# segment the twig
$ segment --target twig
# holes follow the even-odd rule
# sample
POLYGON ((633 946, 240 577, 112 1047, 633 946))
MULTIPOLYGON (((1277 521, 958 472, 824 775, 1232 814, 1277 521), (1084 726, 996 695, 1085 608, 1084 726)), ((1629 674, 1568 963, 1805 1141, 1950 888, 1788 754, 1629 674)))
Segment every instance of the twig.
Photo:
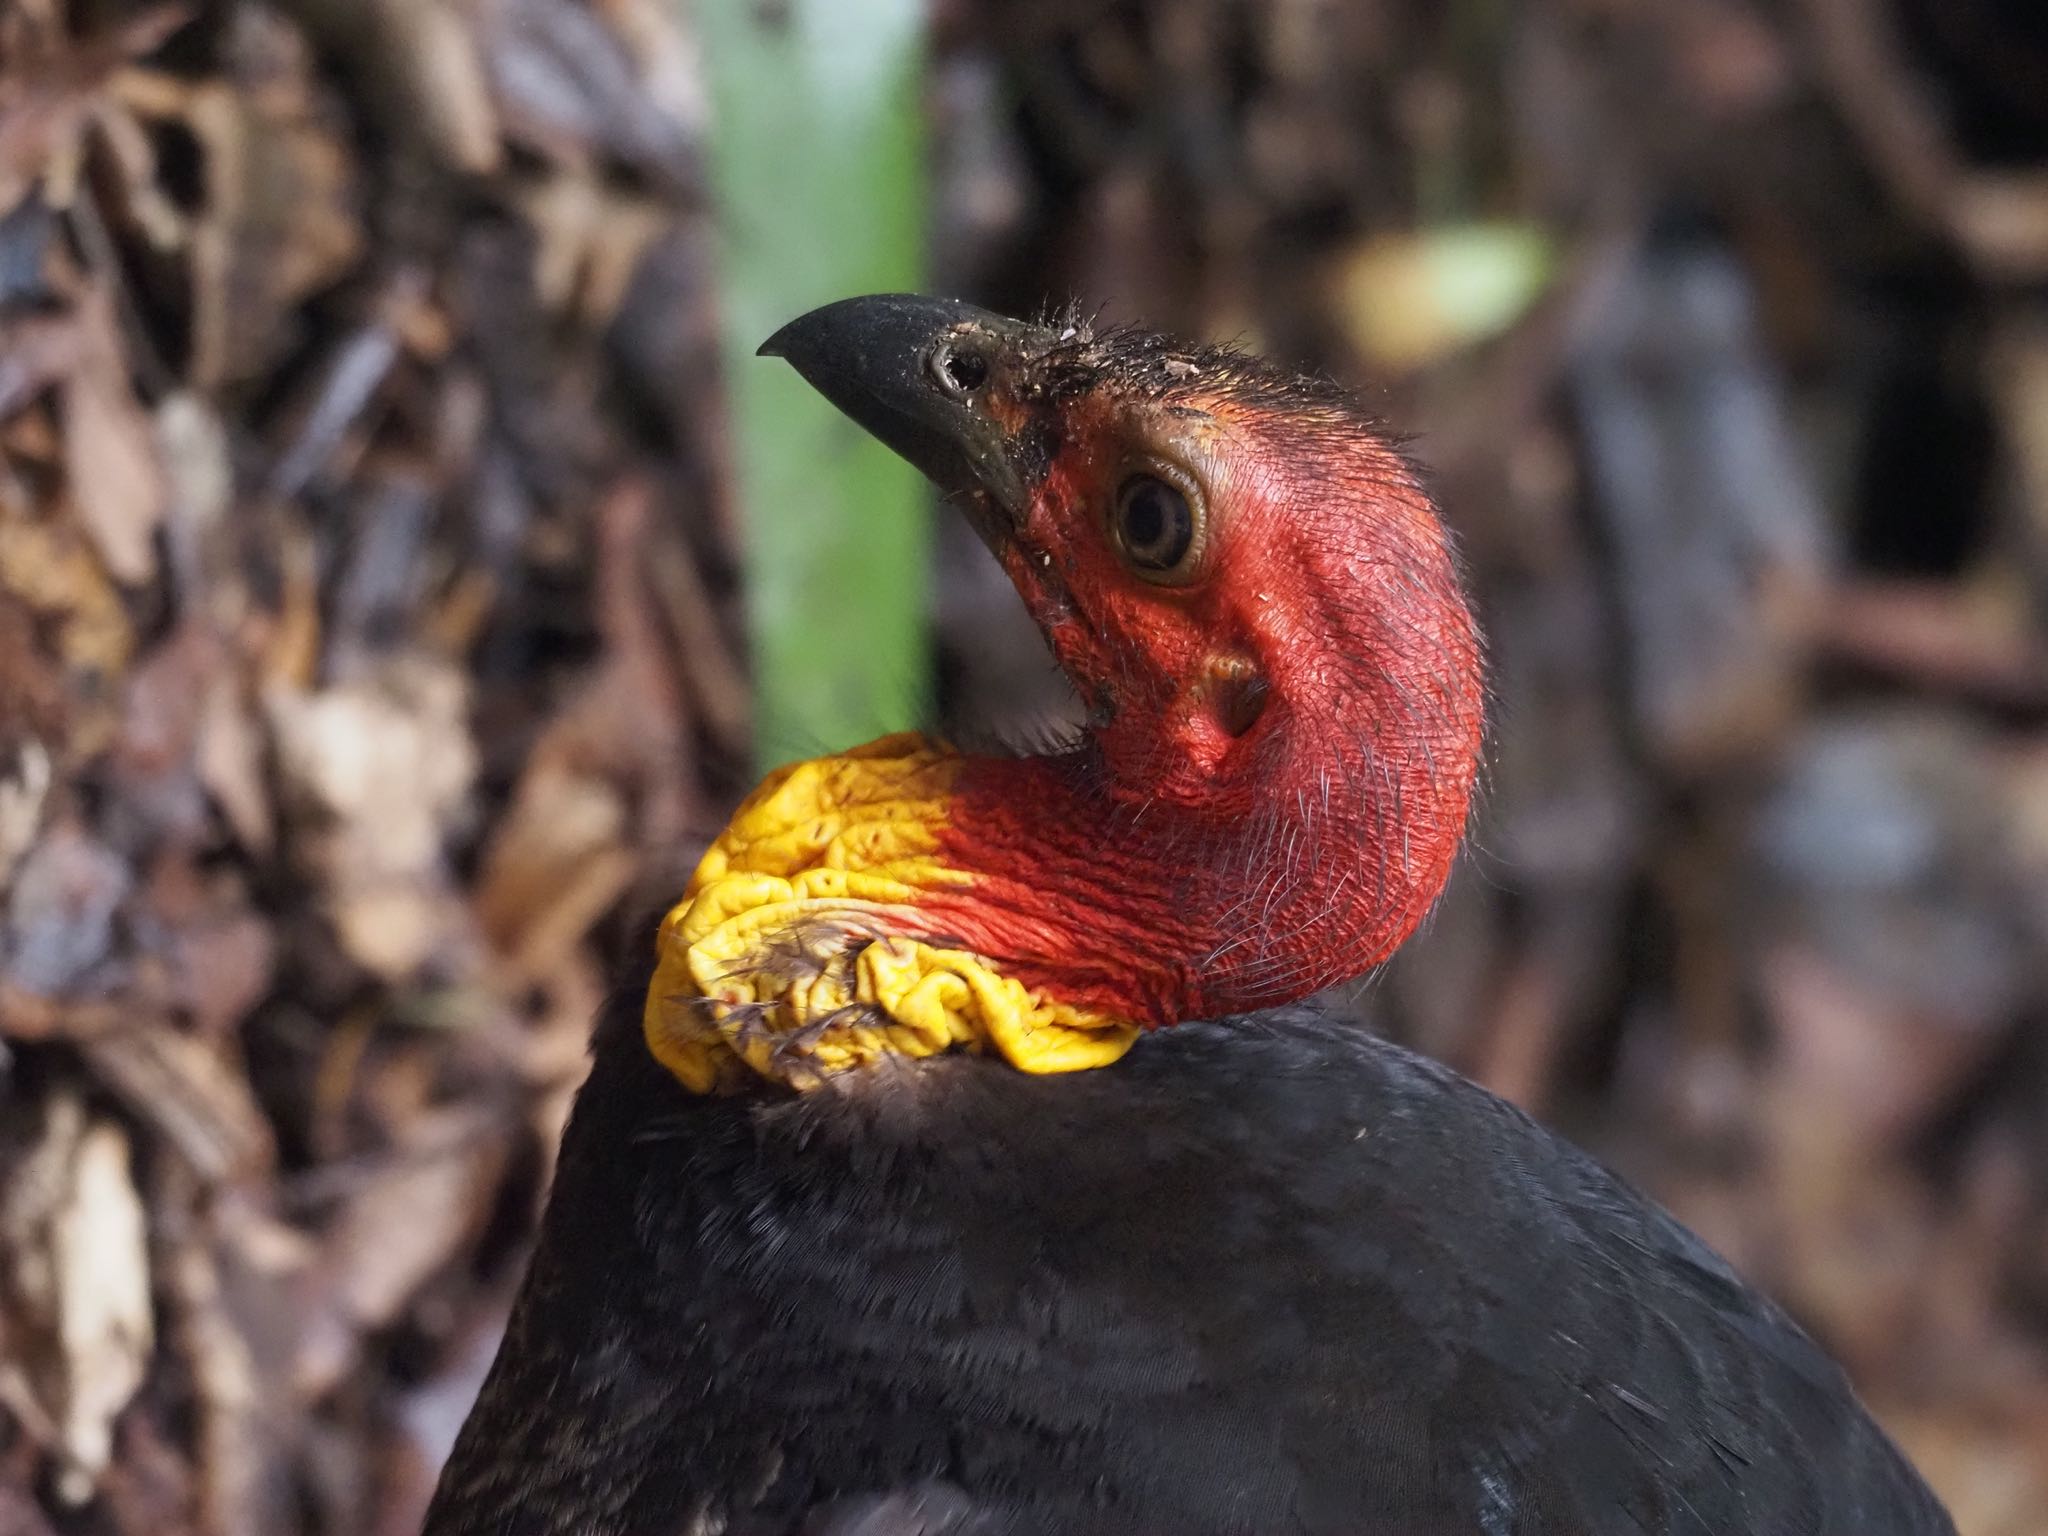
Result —
POLYGON ((2048 175, 1988 172, 1971 167, 1954 148, 1927 93, 1912 72, 1889 18, 1870 0, 1803 0, 1824 80, 1838 110, 1862 145, 1875 170, 1911 214, 1951 239, 1987 278, 2018 282, 2048 275, 2048 175))

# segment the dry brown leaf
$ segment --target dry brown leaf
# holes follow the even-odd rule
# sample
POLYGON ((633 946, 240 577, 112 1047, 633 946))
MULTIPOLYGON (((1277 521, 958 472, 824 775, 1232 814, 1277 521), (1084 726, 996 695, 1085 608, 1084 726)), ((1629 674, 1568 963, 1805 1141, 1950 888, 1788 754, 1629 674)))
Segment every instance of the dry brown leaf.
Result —
MULTIPOLYGON (((123 222, 132 226, 141 244, 156 254, 185 253, 193 242, 193 221, 167 193, 155 145, 147 125, 140 118, 109 103, 96 114, 95 146, 110 170, 110 181, 97 181, 94 195, 85 199, 74 193, 67 199, 86 223, 104 222, 98 187, 112 185, 107 207, 123 222)), ((114 267, 101 249, 98 271, 102 279, 113 280, 114 267)))
POLYGON ((131 1113, 165 1140, 203 1182, 213 1186, 265 1172, 273 1161, 271 1129, 236 1062, 218 1046, 184 1033, 165 1021, 129 1009, 124 1028, 97 1031, 78 1042, 94 1075, 121 1099, 131 1113))
POLYGON ((210 633, 194 623, 173 630, 139 661, 125 679, 122 727, 107 764, 107 778, 128 810, 131 823, 185 847, 197 846, 208 833, 204 798, 193 761, 207 684, 221 664, 221 647, 210 633))
POLYGON ((31 738, 43 741, 56 755, 65 736, 69 702, 64 679, 47 632, 51 616, 14 590, 9 581, 9 551, 20 553, 20 545, 10 537, 11 518, 4 496, 0 496, 0 752, 31 738))
POLYGON ((2048 701, 2048 642, 2036 631, 2032 594, 2017 583, 1864 580, 1839 583, 1802 617, 1822 650, 1881 675, 1902 677, 1933 690, 1948 691, 2026 706, 2048 701))
POLYGON ((33 14, 18 14, 0 40, 15 67, 0 82, 0 214, 11 209, 56 166, 73 159, 75 137, 101 106, 99 95, 109 76, 125 61, 154 51, 189 18, 185 5, 162 5, 131 19, 109 36, 85 43, 73 43, 59 27, 35 25, 33 14))
POLYGON ((722 747, 737 754, 745 750, 751 724, 751 697, 743 665, 718 625, 716 604, 694 557, 672 537, 653 536, 650 563, 651 583, 673 641, 678 666, 705 728, 722 747))
MULTIPOLYGON (((266 1388, 251 1325, 259 1320, 245 1298, 231 1292, 237 1267, 226 1261, 247 1251, 232 1240, 242 1234, 234 1202, 223 1202, 220 1222, 182 1221, 168 1244, 163 1276, 171 1305, 167 1333, 194 1387, 192 1446, 195 1526, 207 1536, 263 1536, 286 1527, 280 1487, 268 1475, 292 1426, 282 1395, 266 1388), (228 1243, 217 1242, 214 1227, 224 1229, 228 1243)), ((199 1199, 184 1169, 167 1178, 166 1205, 189 1210, 199 1199)), ((258 1293, 273 1313, 281 1297, 275 1286, 260 1286, 258 1293)))
POLYGON ((647 101, 687 136, 697 137, 709 126, 710 108, 694 38, 677 23, 677 14, 667 0, 595 0, 592 9, 603 18, 633 61, 647 101))
POLYGON ((15 316, 0 322, 0 418, 11 416, 75 370, 84 348, 76 320, 70 314, 15 316))
POLYGON ((609 188, 587 172, 570 170, 547 177, 524 194, 521 207, 540 238, 534 282, 541 301, 551 309, 568 312, 586 326, 601 327, 615 319, 643 255, 671 224, 671 212, 659 203, 609 188))
POLYGON ((59 1495, 72 1504, 88 1498, 112 1455, 112 1424, 140 1384, 153 1344, 145 1213, 131 1178, 128 1135, 112 1121, 90 1118, 79 1095, 62 1092, 48 1100, 39 1134, 0 1188, 0 1311, 9 1347, 0 1369, 49 1433, 60 1468, 59 1495))
MULTIPOLYGON (((298 31, 259 7, 239 7, 234 14, 231 77, 196 82, 140 69, 126 71, 113 82, 112 93, 126 110, 148 120, 176 122, 199 143, 205 166, 206 203, 186 220, 182 238, 191 259, 193 353, 190 381, 199 387, 214 387, 257 374, 290 340, 292 313, 307 297, 334 282, 356 263, 363 248, 355 163, 321 99, 311 58, 298 31)), ((130 216, 143 220, 158 178, 153 165, 135 164, 126 177, 130 216)), ((175 237, 159 227, 158 243, 175 237)))
POLYGON ((2031 1404, 2028 1414, 1943 1414, 1877 1405, 1883 1422, 1941 1497, 1964 1536, 2038 1536, 2048 1504, 2048 1457, 2042 1453, 2048 1442, 2048 1400, 2031 1404))
MULTIPOLYGON (((98 680, 117 678, 126 670, 136 639, 125 607, 102 564, 65 519, 35 517, 0 493, 0 586, 56 631, 58 659, 75 674, 98 680)), ((79 710, 73 716, 75 750, 82 754, 96 749, 113 729, 112 716, 92 717, 79 710)), ((76 689, 72 698, 91 697, 90 690, 76 689)))
POLYGON ((18 1485, 0 1477, 0 1530, 11 1536, 56 1536, 56 1530, 46 1519, 26 1484, 18 1485))
POLYGON ((0 977, 0 1037, 29 1042, 57 1039, 80 1040, 121 1027, 127 1012, 125 1005, 100 1000, 81 1002, 57 1000, 25 991, 0 977))
MULTIPOLYGON (((534 933, 550 926, 548 916, 577 884, 578 877, 593 860, 606 862, 623 851, 628 821, 627 807, 616 789, 601 780, 537 758, 492 842, 473 901, 486 937, 501 954, 534 960, 529 951, 534 933)), ((610 901, 601 899, 586 920, 602 912, 610 901)), ((582 928, 569 935, 570 943, 582 939, 582 928)), ((610 891, 615 898, 623 883, 610 891)))
POLYGON ((1984 1019, 1965 1001, 1953 1016, 1943 1016, 1919 1000, 1879 990, 1873 979, 1849 972, 1815 949, 1782 943, 1763 955, 1759 969, 1765 1004, 1774 1027, 1777 1061, 1771 1087, 1775 1120, 1794 1160, 1827 1170, 1896 1153, 2008 1037, 1999 1017, 1984 1019))
POLYGON ((2019 483, 2019 493, 2014 499, 2014 511, 2024 520, 2034 550, 2048 553, 2048 324, 2030 307, 2022 317, 2007 323, 1992 345, 1988 371, 1991 397, 2011 452, 2013 472, 2019 483))
POLYGON ((264 772, 262 735, 241 687, 233 677, 219 676, 208 686, 200 715, 195 767, 201 783, 217 805, 240 844, 257 857, 268 857, 274 845, 275 833, 270 795, 264 772))
POLYGON ((226 1039, 269 991, 274 975, 275 947, 271 925, 254 913, 243 911, 213 920, 196 922, 179 931, 172 943, 173 984, 170 1000, 173 1007, 187 1017, 194 1032, 203 1039, 226 1039))
POLYGON ((472 23, 440 0, 375 0, 388 53, 398 62, 411 104, 419 109, 422 126, 446 163, 471 175, 490 175, 502 166, 501 126, 472 23))
POLYGON ((489 1218, 490 1196, 502 1176, 509 1152, 498 1115, 486 1106, 432 1110, 412 1124, 399 1154, 351 1191, 324 1244, 336 1304, 358 1329, 374 1332, 394 1322, 419 1288, 467 1247, 480 1223, 489 1218))

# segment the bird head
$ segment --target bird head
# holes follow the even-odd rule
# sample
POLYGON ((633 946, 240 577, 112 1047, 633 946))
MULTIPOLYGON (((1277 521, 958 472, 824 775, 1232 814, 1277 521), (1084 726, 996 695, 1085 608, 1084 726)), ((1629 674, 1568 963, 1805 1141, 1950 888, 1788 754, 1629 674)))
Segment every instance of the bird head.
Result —
POLYGON ((693 1086, 727 1085, 751 1072, 799 1083, 876 1057, 980 1047, 1035 1071, 1097 1065, 1119 1056, 1140 1028, 1291 1000, 1371 968, 1411 932, 1443 885, 1466 820, 1481 736, 1481 649, 1442 525, 1406 460, 1342 390, 1227 349, 1182 346, 1144 331, 1016 322, 946 299, 879 295, 832 304, 795 320, 765 344, 856 421, 927 473, 970 520, 1002 564, 1090 712, 1082 739, 1068 750, 1031 758, 969 757, 908 737, 772 775, 713 850, 664 933, 664 969, 649 1000, 649 1042, 693 1086))

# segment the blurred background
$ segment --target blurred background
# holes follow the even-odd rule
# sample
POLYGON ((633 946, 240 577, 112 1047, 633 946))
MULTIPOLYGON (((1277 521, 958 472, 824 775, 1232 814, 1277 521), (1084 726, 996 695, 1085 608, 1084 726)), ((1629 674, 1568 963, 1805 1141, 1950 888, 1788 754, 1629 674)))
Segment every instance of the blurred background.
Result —
POLYGON ((1330 1003, 1448 1060, 1590 1146, 1677 1210, 1825 1339, 1975 1536, 2039 1536, 2048 1511, 2048 7, 2010 0, 0 0, 0 1532, 408 1535, 496 1342, 598 1004, 635 918, 665 904, 758 766, 923 721, 975 738, 1031 730, 1072 707, 1004 581, 907 475, 751 348, 784 318, 844 293, 919 286, 1023 313, 1056 302, 1253 348, 1353 381, 1426 461, 1464 549, 1496 663, 1492 766, 1472 845, 1435 920, 1382 975, 1330 1003))

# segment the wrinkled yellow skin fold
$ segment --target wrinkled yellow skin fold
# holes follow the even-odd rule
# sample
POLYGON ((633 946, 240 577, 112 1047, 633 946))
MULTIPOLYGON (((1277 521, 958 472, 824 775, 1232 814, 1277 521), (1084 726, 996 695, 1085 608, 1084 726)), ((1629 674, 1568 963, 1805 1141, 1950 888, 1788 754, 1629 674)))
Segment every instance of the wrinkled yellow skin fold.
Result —
POLYGON ((1137 1037, 1137 1025, 1057 1001, 1004 975, 980 954, 919 941, 919 901, 930 892, 973 887, 977 876, 942 856, 940 838, 963 761, 950 747, 902 733, 837 756, 790 765, 770 774, 739 809, 696 869, 683 899, 665 918, 642 1022, 653 1055, 694 1093, 731 1093, 763 1078, 800 1088, 891 1057, 920 1058, 955 1049, 993 1051, 1023 1071, 1048 1074, 1105 1065, 1120 1058, 1137 1037))

